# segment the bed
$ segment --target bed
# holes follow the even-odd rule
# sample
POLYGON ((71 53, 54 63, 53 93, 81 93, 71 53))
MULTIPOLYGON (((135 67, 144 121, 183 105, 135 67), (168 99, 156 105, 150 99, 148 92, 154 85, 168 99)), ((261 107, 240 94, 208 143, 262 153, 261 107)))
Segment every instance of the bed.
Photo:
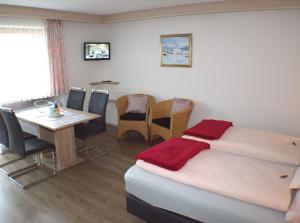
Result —
MULTIPOLYGON (((210 223, 264 223, 268 222, 281 223, 285 223, 286 211, 278 209, 247 202, 197 187, 175 180, 167 174, 160 174, 160 171, 155 171, 155 167, 147 168, 147 166, 140 165, 138 160, 137 165, 130 168, 125 175, 125 180, 127 195, 127 207, 129 212, 143 219, 147 222, 154 223, 172 222, 179 223, 197 222, 210 223)), ((263 160, 270 159, 276 168, 278 155, 273 156, 273 147, 278 152, 278 148, 283 145, 288 144, 293 154, 298 155, 298 150, 295 152, 295 145, 298 149, 298 143, 299 138, 275 137, 280 140, 274 143, 273 139, 271 145, 267 145, 269 135, 263 135, 261 131, 257 132, 258 139, 254 144, 254 140, 249 140, 243 144, 243 140, 237 140, 232 137, 240 134, 233 134, 229 135, 230 143, 235 141, 239 143, 234 143, 233 150, 230 150, 230 146, 221 152, 226 153, 230 152, 237 153, 238 156, 244 155, 254 160, 255 153, 247 152, 251 146, 255 146, 259 148, 259 153, 263 146, 267 148, 267 153, 263 152, 263 160), (259 137, 265 137, 265 141, 259 137)), ((285 156, 283 162, 287 161, 292 163, 286 164, 290 167, 297 164, 299 157, 295 159, 288 159, 285 156)), ((211 144, 216 145, 217 149, 223 148, 224 140, 220 143, 211 144)), ((225 146, 228 141, 228 136, 225 136, 225 146)), ((252 136, 255 140, 255 130, 252 136)), ((258 162, 270 162, 262 160, 258 162)), ((292 201, 294 196, 292 193, 291 199, 292 201)), ((241 132, 245 133, 245 129, 242 130, 241 132)), ((281 163, 280 165, 286 165, 281 163)))
POLYGON ((147 222, 156 223, 170 222, 175 223, 199 222, 208 223, 265 223, 285 223, 285 213, 266 208, 260 206, 254 205, 196 188, 175 182, 143 170, 136 166, 132 166, 127 172, 125 176, 125 184, 126 184, 128 211, 133 214, 136 215, 147 222))

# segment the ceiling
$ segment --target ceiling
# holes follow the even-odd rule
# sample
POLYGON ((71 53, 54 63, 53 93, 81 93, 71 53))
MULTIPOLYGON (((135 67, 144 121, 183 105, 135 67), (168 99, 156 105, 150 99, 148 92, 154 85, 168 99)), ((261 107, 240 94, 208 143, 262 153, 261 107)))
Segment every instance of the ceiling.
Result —
POLYGON ((149 9, 180 5, 190 4, 195 3, 199 3, 221 1, 219 0, 0 0, 0 4, 33 7, 47 9, 59 10, 75 12, 103 15, 119 13, 133 11, 149 9))

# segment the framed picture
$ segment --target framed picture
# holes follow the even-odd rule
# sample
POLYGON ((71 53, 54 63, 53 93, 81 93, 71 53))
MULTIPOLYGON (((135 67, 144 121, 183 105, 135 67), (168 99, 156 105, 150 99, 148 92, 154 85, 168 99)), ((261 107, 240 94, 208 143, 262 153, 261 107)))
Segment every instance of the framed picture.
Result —
POLYGON ((192 34, 175 34, 171 35, 161 35, 161 43, 160 52, 161 66, 164 67, 192 67, 192 34))

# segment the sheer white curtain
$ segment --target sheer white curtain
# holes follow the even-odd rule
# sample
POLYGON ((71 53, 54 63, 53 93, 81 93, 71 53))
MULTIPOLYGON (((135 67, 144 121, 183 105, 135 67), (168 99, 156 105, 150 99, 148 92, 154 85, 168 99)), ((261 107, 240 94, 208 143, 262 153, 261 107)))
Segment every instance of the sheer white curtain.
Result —
POLYGON ((68 80, 67 75, 65 69, 64 46, 63 41, 63 24, 61 20, 47 19, 47 26, 46 31, 48 47, 49 63, 50 68, 51 86, 51 93, 54 95, 59 95, 67 93, 68 89, 68 80))
POLYGON ((46 26, 45 21, 37 19, 12 18, 4 17, 0 17, 0 104, 38 98, 47 97, 51 95, 51 87, 49 63, 47 43, 45 31, 46 26))

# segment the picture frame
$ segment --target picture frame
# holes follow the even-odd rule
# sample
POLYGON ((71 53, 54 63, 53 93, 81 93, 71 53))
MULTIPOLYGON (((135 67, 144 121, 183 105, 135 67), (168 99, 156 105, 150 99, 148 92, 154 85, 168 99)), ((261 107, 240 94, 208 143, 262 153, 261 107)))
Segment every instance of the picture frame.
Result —
POLYGON ((160 38, 160 63, 161 67, 192 67, 192 34, 172 34, 170 35, 161 35, 160 38))

